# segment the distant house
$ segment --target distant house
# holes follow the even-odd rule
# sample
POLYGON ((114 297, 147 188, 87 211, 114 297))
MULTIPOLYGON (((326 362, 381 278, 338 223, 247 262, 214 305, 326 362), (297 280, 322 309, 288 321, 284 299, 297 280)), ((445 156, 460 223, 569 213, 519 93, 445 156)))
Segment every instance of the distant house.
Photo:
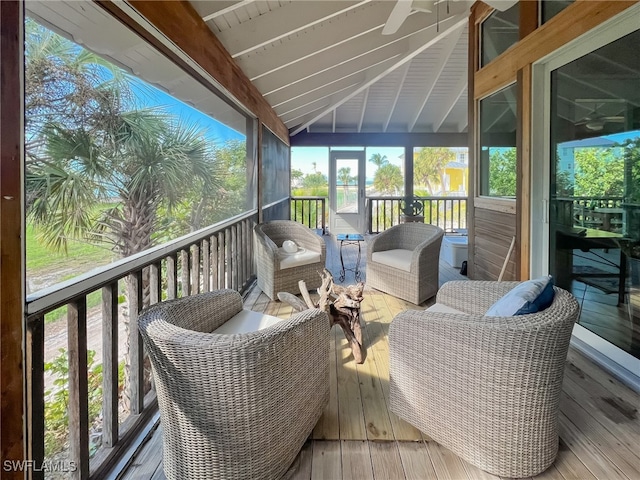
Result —
POLYGON ((468 148, 451 148, 456 154, 456 160, 448 163, 445 168, 444 173, 445 184, 443 189, 443 193, 456 193, 463 196, 466 196, 468 191, 468 148))

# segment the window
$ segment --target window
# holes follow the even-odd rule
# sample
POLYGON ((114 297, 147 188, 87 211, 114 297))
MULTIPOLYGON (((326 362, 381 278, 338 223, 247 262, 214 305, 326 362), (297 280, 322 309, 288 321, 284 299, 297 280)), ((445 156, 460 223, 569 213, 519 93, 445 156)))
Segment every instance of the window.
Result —
POLYGON ((557 285, 572 292, 581 303, 579 324, 640 359, 640 343, 633 328, 640 314, 640 127, 640 90, 639 86, 640 58, 637 47, 640 43, 640 29, 551 71, 550 178, 550 213, 549 272, 555 276, 557 285))
POLYGON ((140 52, 146 52, 156 63, 150 66, 140 61, 138 78, 27 17, 25 21, 25 122, 27 233, 26 244, 28 291, 41 289, 94 268, 131 255, 255 208, 253 162, 247 160, 247 118, 195 80, 178 83, 172 91, 200 100, 196 108, 144 81, 144 72, 149 68, 184 77, 184 73, 142 40, 138 38, 140 52))
POLYGON ((366 147, 366 193, 368 197, 375 196, 403 196, 405 191, 404 186, 404 148, 400 147, 366 147))
POLYGON ((520 13, 519 2, 517 2, 512 7, 504 11, 495 10, 481 25, 481 57, 480 62, 482 67, 486 65, 505 51, 510 47, 518 42, 519 38, 519 17, 520 13))
POLYGON ((486 196, 515 198, 516 192, 516 172, 517 160, 516 135, 517 85, 513 84, 480 101, 480 130, 479 195, 486 196))
POLYGON ((543 1, 541 0, 540 3, 542 23, 546 23, 548 21, 567 7, 576 0, 565 0, 543 1))
POLYGON ((413 180, 414 186, 414 195, 419 196, 463 196, 467 195, 468 179, 467 147, 415 147, 414 152, 413 180))

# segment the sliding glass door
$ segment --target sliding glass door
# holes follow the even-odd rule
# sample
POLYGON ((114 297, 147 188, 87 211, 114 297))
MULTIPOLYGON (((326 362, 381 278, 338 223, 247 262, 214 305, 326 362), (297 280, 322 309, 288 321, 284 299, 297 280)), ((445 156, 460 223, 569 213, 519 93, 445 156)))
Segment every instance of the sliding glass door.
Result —
POLYGON ((549 128, 545 169, 548 173, 545 190, 548 203, 548 227, 547 250, 548 272, 554 276, 558 285, 572 292, 581 304, 580 326, 635 358, 640 358, 640 55, 637 47, 640 43, 640 30, 636 30, 557 67, 546 69, 549 128))
MULTIPOLYGON (((640 50, 640 31, 631 13, 622 18, 617 18, 535 65, 533 71, 533 85, 531 217, 531 275, 552 274, 558 286, 571 291, 581 304, 581 314, 574 332, 575 340, 614 368, 622 367, 620 374, 640 372, 640 50)), ((634 11, 640 14, 640 5, 634 11)))

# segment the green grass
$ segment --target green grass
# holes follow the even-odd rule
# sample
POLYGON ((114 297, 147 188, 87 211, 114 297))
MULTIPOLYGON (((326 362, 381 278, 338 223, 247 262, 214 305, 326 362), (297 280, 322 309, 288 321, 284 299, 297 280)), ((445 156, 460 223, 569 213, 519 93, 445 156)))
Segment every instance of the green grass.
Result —
MULTIPOLYGON (((98 265, 111 262, 114 257, 114 253, 106 248, 72 240, 68 242, 68 252, 57 252, 45 246, 38 238, 38 231, 33 225, 27 225, 26 232, 26 263, 27 275, 35 276, 61 269, 67 270, 71 268, 80 272, 90 269, 98 265)), ((66 274, 62 277, 69 278, 78 274, 66 274)))

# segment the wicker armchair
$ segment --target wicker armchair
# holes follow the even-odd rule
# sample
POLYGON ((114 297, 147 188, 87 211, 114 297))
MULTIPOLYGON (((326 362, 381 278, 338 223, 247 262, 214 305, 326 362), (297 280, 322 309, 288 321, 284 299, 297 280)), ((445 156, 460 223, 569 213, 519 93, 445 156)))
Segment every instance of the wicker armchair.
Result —
POLYGON ((367 254, 366 279, 368 286, 413 303, 418 304, 435 295, 438 289, 439 281, 439 263, 440 249, 444 232, 441 228, 433 225, 420 223, 407 223, 394 226, 373 237, 367 244, 367 254), (395 261, 394 255, 399 257, 400 262, 395 261))
POLYGON ((277 299, 277 292, 289 292, 295 294, 299 293, 298 281, 304 280, 309 290, 321 286, 321 278, 319 274, 325 269, 326 255, 326 247, 324 239, 307 227, 297 222, 286 220, 275 220, 256 225, 254 229, 256 245, 257 282, 259 288, 273 300, 277 299), (293 266, 288 264, 292 258, 286 256, 282 249, 283 241, 292 240, 300 247, 306 251, 305 255, 312 254, 312 256, 301 262, 294 262, 293 266))
POLYGON ((209 334, 242 312, 242 299, 236 291, 223 290, 163 302, 146 309, 139 317, 139 327, 152 365, 163 430, 163 462, 165 474, 168 480, 203 479, 275 479, 281 477, 291 465, 326 406, 329 396, 329 323, 326 313, 316 310, 307 310, 262 330, 239 334, 209 334))
POLYGON ((436 297, 440 312, 420 311, 404 311, 394 318, 389 331, 390 369, 390 402, 392 411, 467 461, 490 473, 503 477, 530 477, 542 472, 552 464, 558 451, 558 415, 565 363, 573 326, 578 317, 579 307, 575 298, 565 290, 555 288, 555 297, 550 307, 538 313, 511 317, 495 317, 483 316, 488 308, 519 282, 455 281, 444 284, 436 297), (444 313, 450 307, 465 313, 444 313))

